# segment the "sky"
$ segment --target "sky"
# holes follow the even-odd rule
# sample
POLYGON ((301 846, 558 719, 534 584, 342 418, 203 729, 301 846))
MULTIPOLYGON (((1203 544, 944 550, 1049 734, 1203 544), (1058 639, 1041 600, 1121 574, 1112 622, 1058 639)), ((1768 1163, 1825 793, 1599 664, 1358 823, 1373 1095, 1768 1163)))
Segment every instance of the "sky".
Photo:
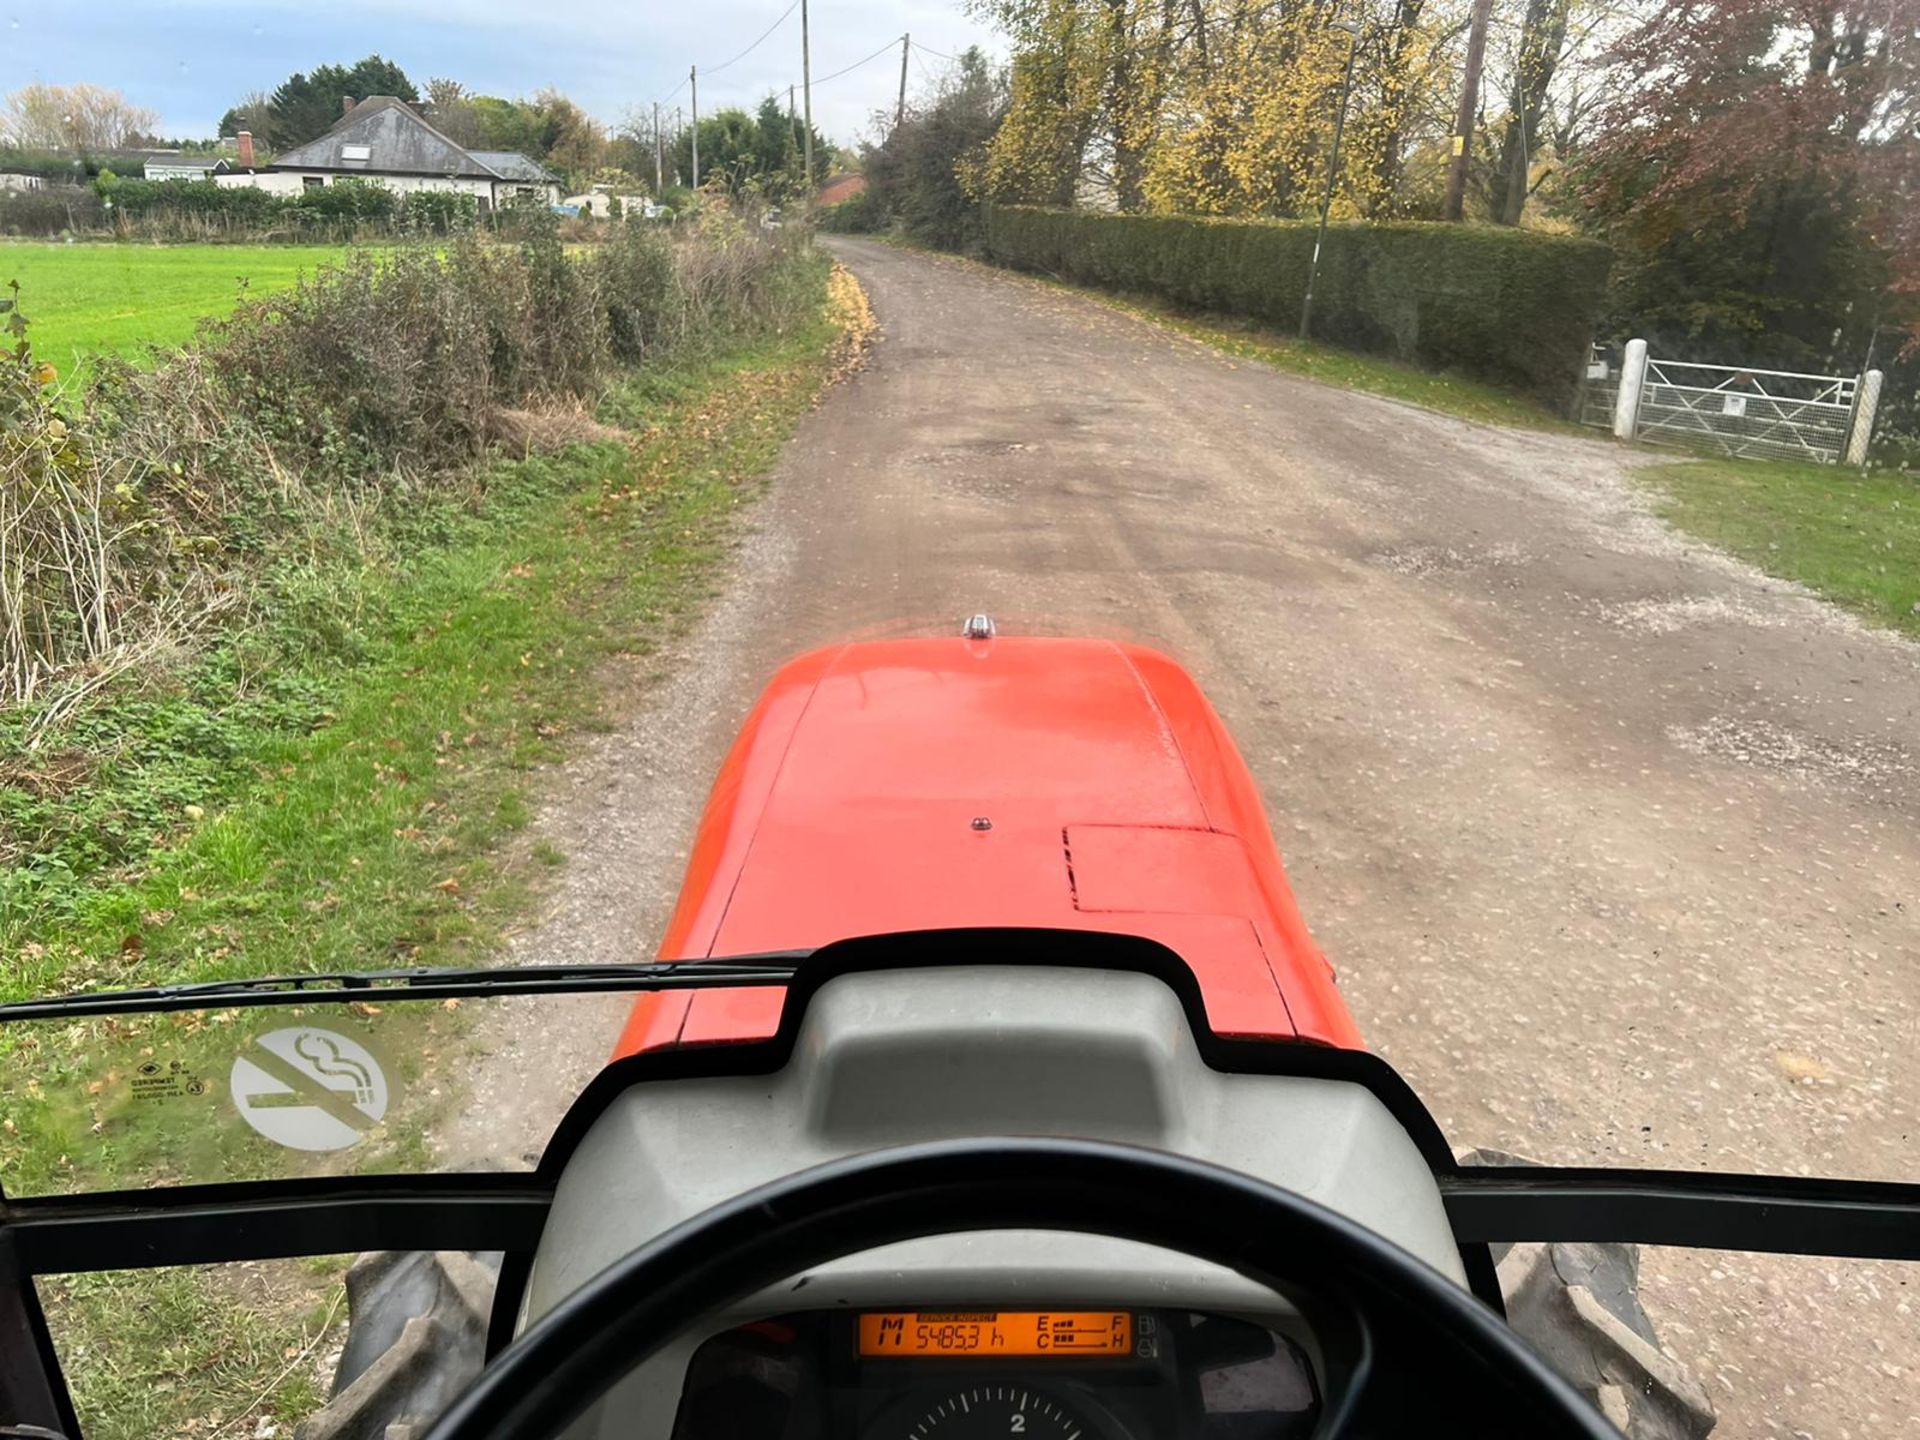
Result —
MULTIPOLYGON (((434 76, 451 76, 475 92, 520 97, 552 85, 610 125, 660 99, 664 108, 689 105, 688 67, 698 65, 700 112, 757 102, 800 81, 800 27, 797 9, 746 57, 735 59, 781 18, 791 0, 307 0, 58 0, 52 4, 3 0, 11 82, 100 83, 159 113, 164 136, 212 136, 223 111, 253 89, 271 90, 292 73, 330 62, 348 64, 375 51, 400 65, 419 88, 434 76)), ((916 53, 909 75, 910 95, 946 66, 933 52, 955 55, 975 42, 997 57, 1006 49, 987 26, 966 16, 960 0, 809 0, 815 127, 842 145, 874 135, 873 111, 892 109, 899 81, 899 35, 910 32, 916 53), (837 78, 826 78, 885 46, 885 53, 837 78)))

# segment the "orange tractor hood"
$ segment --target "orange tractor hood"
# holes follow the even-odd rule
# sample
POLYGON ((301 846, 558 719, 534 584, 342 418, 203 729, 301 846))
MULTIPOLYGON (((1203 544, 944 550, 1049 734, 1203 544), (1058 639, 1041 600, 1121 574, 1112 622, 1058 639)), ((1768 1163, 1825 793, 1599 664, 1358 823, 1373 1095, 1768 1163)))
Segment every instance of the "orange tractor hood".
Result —
MULTIPOLYGON (((1050 927, 1130 933, 1166 943, 1195 969, 1217 1031, 1357 1046, 1359 1038, 1293 902, 1251 778, 1215 713, 1187 673, 1164 655, 1137 646, 1079 639, 948 638, 846 644, 800 656, 775 674, 717 778, 661 955, 681 959, 812 948, 857 935, 972 926, 1050 927)), ((777 1020, 778 990, 652 996, 639 1006, 621 1048, 760 1038, 777 1020)))

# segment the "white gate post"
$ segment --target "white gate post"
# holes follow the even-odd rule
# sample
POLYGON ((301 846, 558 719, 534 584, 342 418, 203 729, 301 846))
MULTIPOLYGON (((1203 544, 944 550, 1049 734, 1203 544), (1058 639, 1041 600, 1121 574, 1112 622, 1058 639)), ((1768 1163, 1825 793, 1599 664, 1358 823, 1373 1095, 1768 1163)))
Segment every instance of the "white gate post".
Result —
POLYGON ((1844 453, 1845 464, 1853 465, 1865 465, 1885 375, 1881 370, 1871 368, 1861 378, 1859 396, 1844 453))
POLYGON ((1647 365, 1648 351, 1647 341, 1635 338, 1626 345, 1614 412, 1613 432, 1617 438, 1630 441, 1634 438, 1647 365))

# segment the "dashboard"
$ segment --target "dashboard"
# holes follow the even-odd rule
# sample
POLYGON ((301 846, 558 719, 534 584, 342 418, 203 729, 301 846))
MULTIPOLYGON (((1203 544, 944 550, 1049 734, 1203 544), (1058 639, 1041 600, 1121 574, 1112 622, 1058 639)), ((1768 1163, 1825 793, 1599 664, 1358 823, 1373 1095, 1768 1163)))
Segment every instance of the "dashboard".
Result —
POLYGON ((1310 1359, 1290 1338, 1248 1321, 1189 1310, 1047 1309, 991 1310, 971 1307, 934 1310, 808 1311, 758 1320, 712 1336, 697 1348, 687 1368, 672 1433, 675 1440, 998 1440, 1012 1436, 1057 1440, 1287 1440, 1311 1434, 1321 1411, 1310 1359))

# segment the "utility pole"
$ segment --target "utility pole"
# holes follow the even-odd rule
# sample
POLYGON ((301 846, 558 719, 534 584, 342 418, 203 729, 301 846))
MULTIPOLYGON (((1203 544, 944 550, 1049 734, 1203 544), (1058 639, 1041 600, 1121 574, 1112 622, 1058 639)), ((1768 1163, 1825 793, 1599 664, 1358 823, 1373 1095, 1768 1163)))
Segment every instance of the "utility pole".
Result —
POLYGON ((1452 141, 1454 147, 1443 204, 1442 220, 1459 221, 1463 216, 1465 187, 1492 0, 1475 0, 1458 108, 1452 141))
POLYGON ((1359 32, 1358 24, 1350 21, 1333 21, 1332 26, 1349 34, 1349 49, 1328 163, 1326 181, 1303 303, 1299 334, 1302 341, 1309 339, 1317 267, 1327 231, 1331 205, 1338 171, 1339 153, 1351 92, 1359 32))
POLYGON ((904 107, 907 81, 910 40, 910 32, 902 36, 902 54, 898 98, 896 108, 895 128, 899 127, 904 118, 904 107))
POLYGON ((659 101, 654 101, 653 106, 653 133, 655 156, 656 183, 655 198, 657 201, 663 188, 663 157, 659 101))
POLYGON ((698 115, 697 92, 697 66, 690 66, 692 133, 691 167, 692 171, 692 187, 697 193, 699 186, 698 115))
POLYGON ((800 0, 802 28, 802 59, 803 79, 802 84, 804 131, 803 137, 804 155, 804 180, 807 203, 811 203, 814 191, 813 178, 813 153, 812 140, 809 13, 808 0, 800 0))

